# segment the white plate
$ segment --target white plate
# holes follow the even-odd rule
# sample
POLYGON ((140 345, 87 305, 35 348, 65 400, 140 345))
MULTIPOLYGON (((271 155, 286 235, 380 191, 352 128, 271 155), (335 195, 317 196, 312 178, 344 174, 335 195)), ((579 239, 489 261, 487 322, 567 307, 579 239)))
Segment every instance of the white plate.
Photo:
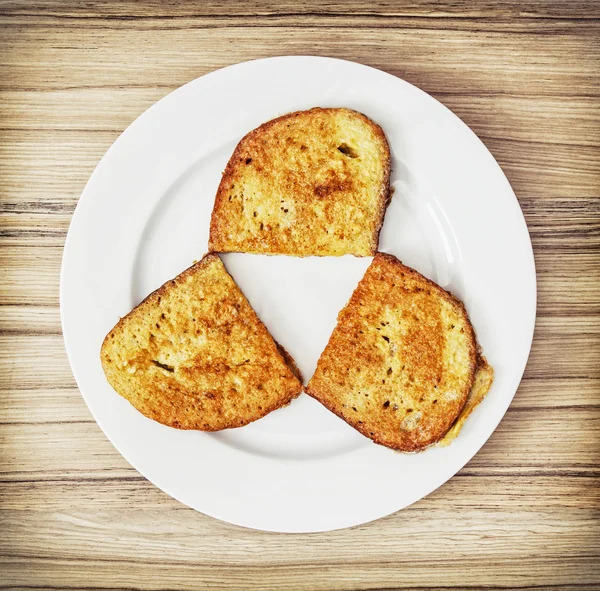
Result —
MULTIPOLYGON (((524 218, 508 181, 486 147, 454 114, 421 90, 384 72, 351 62, 319 57, 281 57, 242 63, 212 73, 183 86, 148 109, 114 143, 93 173, 78 203, 66 240, 61 277, 61 316, 67 351, 77 383, 96 421, 123 456, 148 479, 181 502, 224 521, 258 529, 283 532, 324 531, 361 524, 395 512, 435 490, 468 462, 493 432, 511 402, 524 371, 532 339, 537 302, 533 254, 524 218), (392 147, 394 196, 386 216, 379 246, 463 298, 481 344, 497 375, 491 392, 467 422, 458 439, 447 448, 403 455, 373 444, 304 393, 288 407, 244 428, 212 434, 178 431, 144 418, 110 388, 104 377, 99 359, 100 344, 109 329, 147 294, 200 258, 206 252, 210 212, 221 173, 239 138, 257 125, 284 113, 314 106, 344 106, 363 112, 382 126, 392 147)), ((310 376, 334 326, 337 315, 372 259, 368 258, 296 258, 236 254, 223 256, 223 261, 273 335, 293 355, 306 378, 310 376)))

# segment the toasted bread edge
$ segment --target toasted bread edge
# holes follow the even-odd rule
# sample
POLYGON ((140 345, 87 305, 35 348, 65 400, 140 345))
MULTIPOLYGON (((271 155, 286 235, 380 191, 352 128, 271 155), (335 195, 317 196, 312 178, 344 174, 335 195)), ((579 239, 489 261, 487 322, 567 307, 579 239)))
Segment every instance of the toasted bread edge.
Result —
POLYGON ((475 374, 475 380, 465 404, 456 420, 444 436, 437 442, 437 446, 442 447, 446 447, 452 443, 459 435, 465 423, 471 414, 484 399, 490 390, 494 380, 494 368, 489 364, 484 356, 479 355, 477 368, 475 374))

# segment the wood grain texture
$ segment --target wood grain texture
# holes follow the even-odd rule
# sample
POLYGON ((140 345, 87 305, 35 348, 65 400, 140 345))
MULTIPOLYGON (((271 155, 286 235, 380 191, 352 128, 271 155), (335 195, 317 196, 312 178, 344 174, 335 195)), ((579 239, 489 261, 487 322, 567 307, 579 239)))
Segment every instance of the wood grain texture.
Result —
POLYGON ((97 2, 0 0, 0 423, 0 589, 230 589, 234 590, 553 589, 591 590, 600 587, 600 7, 596 1, 487 1, 335 2, 281 1, 219 2, 149 1, 97 2), (447 484, 407 509, 371 524, 326 534, 280 536, 233 527, 185 508, 146 481, 120 456, 97 427, 77 390, 62 343, 58 291, 62 247, 77 199, 99 159, 126 126, 154 102, 181 84, 215 69, 247 59, 286 54, 316 54, 351 59, 386 70, 421 87, 453 110, 479 135, 501 165, 516 192, 530 229, 538 276, 538 317, 531 357, 515 399, 499 427, 479 453, 447 484))

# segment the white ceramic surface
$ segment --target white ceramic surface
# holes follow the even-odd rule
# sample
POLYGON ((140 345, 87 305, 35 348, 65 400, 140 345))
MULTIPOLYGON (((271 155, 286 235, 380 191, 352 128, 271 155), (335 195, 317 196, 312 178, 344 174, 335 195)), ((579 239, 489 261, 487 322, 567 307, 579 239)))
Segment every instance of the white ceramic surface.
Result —
MULTIPOLYGON (((535 269, 529 234, 515 195, 497 163, 476 135, 444 106, 419 89, 387 73, 355 63, 320 57, 279 57, 238 64, 201 77, 171 93, 142 114, 113 144, 94 171, 79 201, 67 236, 61 275, 61 317, 68 356, 80 390, 99 425, 120 452, 138 471, 174 498, 208 515, 246 527, 283 532, 323 531, 365 523, 397 511, 435 490, 469 461, 494 431, 514 396, 526 364, 533 335, 536 303, 535 269), (98 356, 102 340, 114 323, 153 290, 200 258, 207 249, 209 218, 220 175, 238 140, 249 130, 278 115, 315 106, 344 106, 363 112, 383 127, 392 148, 392 180, 395 191, 381 234, 380 250, 392 253, 464 300, 484 351, 496 372, 494 386, 450 447, 402 455, 371 443, 304 393, 289 406, 243 428, 211 434, 173 430, 143 417, 111 389, 104 377, 98 356)), ((311 376, 340 311, 372 259, 368 258, 305 258, 232 254, 222 256, 225 264, 275 338, 293 355, 307 380, 311 376)))

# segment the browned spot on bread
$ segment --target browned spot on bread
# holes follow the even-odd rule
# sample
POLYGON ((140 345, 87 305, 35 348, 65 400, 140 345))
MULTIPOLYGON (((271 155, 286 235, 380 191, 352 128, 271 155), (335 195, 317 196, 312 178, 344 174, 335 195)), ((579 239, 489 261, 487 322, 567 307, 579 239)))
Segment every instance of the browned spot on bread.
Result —
POLYGON ((344 179, 332 174, 332 178, 321 184, 316 185, 314 189, 315 195, 321 199, 335 195, 337 193, 344 193, 353 189, 353 180, 346 178, 344 179))

